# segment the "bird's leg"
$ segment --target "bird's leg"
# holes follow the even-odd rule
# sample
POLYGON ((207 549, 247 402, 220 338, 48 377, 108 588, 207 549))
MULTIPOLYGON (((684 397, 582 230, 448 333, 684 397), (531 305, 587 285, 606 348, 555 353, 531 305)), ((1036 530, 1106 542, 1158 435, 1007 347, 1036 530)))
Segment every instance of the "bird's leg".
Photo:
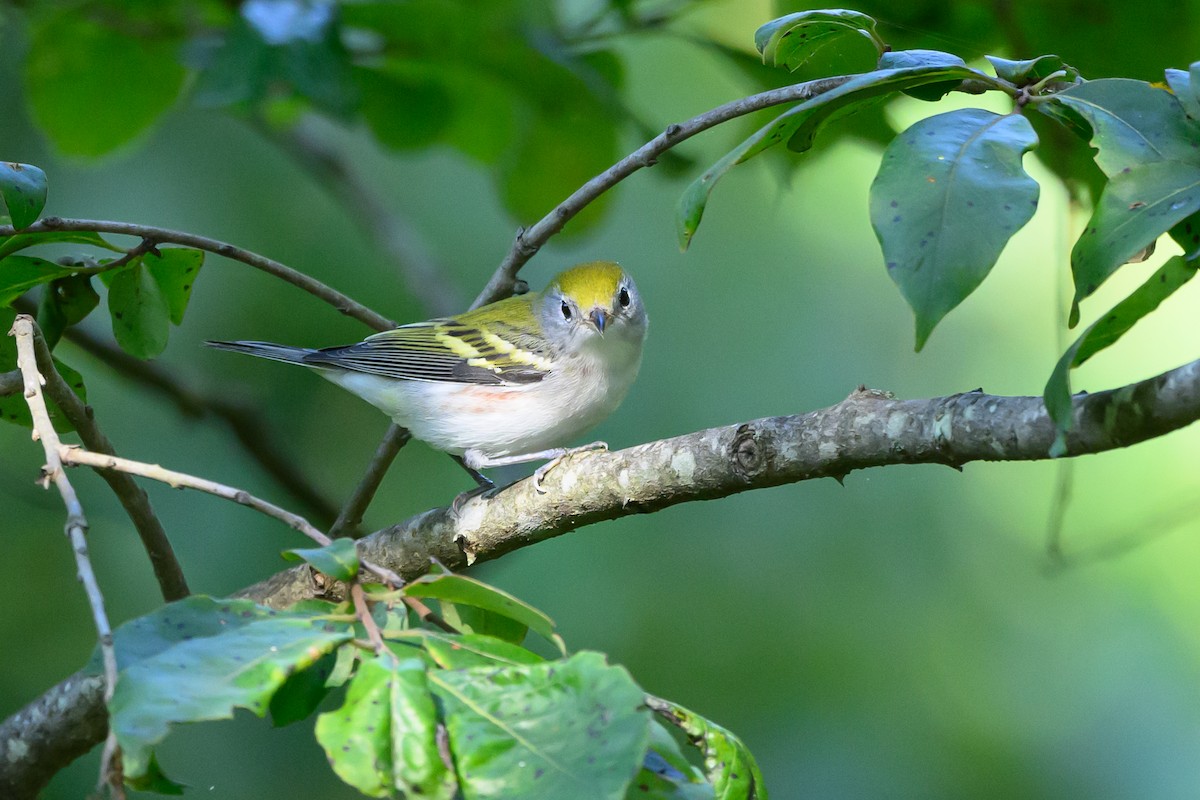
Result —
POLYGON ((511 465, 540 460, 549 460, 532 474, 535 491, 539 493, 546 493, 541 484, 546 474, 568 456, 582 452, 605 451, 609 448, 606 442, 598 441, 572 448, 556 448, 512 456, 490 457, 477 450, 468 450, 464 453, 463 466, 469 469, 479 469, 511 465))
POLYGON ((495 487, 495 483, 482 474, 478 469, 471 465, 461 456, 451 454, 450 457, 461 467, 475 480, 479 487, 490 489, 495 487))
POLYGON ((458 494, 452 502, 451 508, 456 515, 468 500, 491 492, 496 489, 495 483, 485 476, 477 469, 471 466, 460 456, 451 454, 451 458, 465 470, 476 482, 477 486, 458 494))

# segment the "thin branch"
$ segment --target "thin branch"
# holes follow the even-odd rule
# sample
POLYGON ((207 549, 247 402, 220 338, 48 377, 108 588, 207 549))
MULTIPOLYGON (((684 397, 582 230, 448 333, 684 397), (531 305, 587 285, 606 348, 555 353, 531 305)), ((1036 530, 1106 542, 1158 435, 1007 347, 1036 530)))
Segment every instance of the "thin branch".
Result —
MULTIPOLYGON (((595 522, 764 487, 824 477, 840 478, 854 470, 898 464, 937 463, 959 468, 970 461, 1045 460, 1056 432, 1040 397, 1002 397, 978 392, 924 400, 899 401, 879 392, 860 390, 836 406, 802 415, 770 418, 702 431, 619 451, 586 453, 569 458, 548 472, 541 495, 528 478, 489 497, 469 499, 457 513, 448 508, 434 509, 358 541, 359 554, 394 570, 404 580, 424 575, 433 556, 453 568, 488 559, 595 522)), ((103 737, 100 691, 76 674, 0 725, 0 796, 32 796, 54 772, 103 737), (45 712, 54 702, 70 708, 70 717, 45 712), (86 738, 74 721, 87 719, 86 738)), ((1074 397, 1075 425, 1066 442, 1069 456, 1097 453, 1130 445, 1180 429, 1200 419, 1200 360, 1121 389, 1074 397)), ((294 567, 237 593, 278 608, 315 595, 310 570, 294 567)))
POLYGON ((22 390, 23 386, 23 379, 19 370, 14 370, 0 374, 0 397, 4 397, 15 393, 22 390))
POLYGON ((555 234, 588 205, 628 176, 645 167, 653 166, 661 155, 685 140, 714 126, 768 107, 791 102, 805 101, 842 85, 855 76, 840 76, 820 79, 771 90, 730 102, 683 122, 668 126, 663 132, 586 183, 539 221, 518 233, 510 250, 475 300, 473 308, 511 295, 519 269, 555 234))
MULTIPOLYGON (((825 477, 842 478, 853 470, 900 464, 941 464, 958 468, 972 461, 1046 460, 1056 432, 1040 397, 1001 397, 977 392, 924 400, 900 401, 882 393, 860 389, 835 406, 802 415, 770 418, 701 431, 613 452, 590 453, 569 458, 547 474, 542 495, 528 478, 490 497, 471 498, 457 512, 448 507, 431 510, 360 540, 359 554, 392 568, 408 580, 424 572, 431 556, 456 569, 601 521, 654 511, 684 502, 713 499, 748 490, 825 477)), ((1067 439, 1068 455, 1077 456, 1124 447, 1174 431, 1200 419, 1200 360, 1121 389, 1074 397, 1075 424, 1067 439)), ((271 590, 297 600, 285 581, 273 579, 271 590)))
MULTIPOLYGON (((313 483, 297 468, 295 460, 281 449, 268 433, 269 427, 256 409, 218 393, 204 393, 193 390, 181 379, 160 363, 138 359, 78 326, 71 326, 63 333, 65 338, 112 369, 119 375, 160 393, 175 405, 179 412, 188 417, 200 419, 211 414, 227 424, 249 457, 258 462, 269 475, 298 502, 303 503, 321 524, 330 524, 337 516, 337 508, 320 487, 313 483)), ((14 307, 26 313, 33 313, 34 304, 23 297, 14 302, 14 307)), ((0 374, 0 397, 3 393, 5 374, 0 374)))
MULTIPOLYGON (((147 553, 164 599, 170 601, 186 597, 190 592, 181 566, 145 491, 126 475, 105 472, 100 475, 109 485, 133 523, 147 553)), ((58 373, 40 331, 33 323, 33 343, 39 368, 46 381, 46 392, 75 428, 84 445, 94 453, 115 456, 113 445, 101 431, 95 422, 91 408, 84 405, 58 373)))
MULTIPOLYGON (((167 243, 196 248, 240 262, 279 278, 315 296, 344 314, 360 321, 379 332, 396 327, 394 322, 315 279, 274 260, 224 242, 185 232, 138 224, 110 221, 46 217, 21 230, 20 234, 34 234, 61 231, 87 231, 123 235, 138 236, 155 244, 167 243)), ((0 237, 19 233, 11 226, 0 226, 0 237)))
MULTIPOLYGON (((88 525, 81 503, 65 472, 60 456, 63 447, 53 426, 42 392, 43 376, 39 373, 34 343, 35 326, 31 317, 18 314, 9 333, 16 338, 17 365, 22 374, 25 398, 32 417, 34 439, 42 442, 46 460, 43 470, 42 484, 45 489, 53 482, 62 499, 67 511, 65 531, 74 553, 78 577, 88 599, 97 633, 104 669, 105 680, 103 698, 106 705, 111 701, 117 684, 118 674, 112 631, 105 608, 103 596, 90 561, 86 536, 88 525)), ((110 734, 101 763, 99 786, 108 784, 113 773, 112 767, 116 753, 115 741, 110 734)))
POLYGON ((390 466, 399 452, 411 438, 411 432, 392 423, 378 447, 366 472, 338 515, 330 530, 330 536, 334 537, 343 534, 357 538, 357 533, 361 525, 364 512, 376 493, 390 466))
MULTIPOLYGON (((143 477, 163 483, 178 489, 192 489, 233 501, 280 521, 306 536, 320 546, 326 546, 332 543, 331 538, 319 530, 303 517, 237 488, 185 473, 167 469, 159 465, 136 461, 111 455, 96 453, 65 445, 60 447, 60 457, 63 464, 86 466, 102 471, 110 471, 143 477)), ((398 586, 405 582, 390 569, 362 560, 363 566, 387 583, 398 586)))

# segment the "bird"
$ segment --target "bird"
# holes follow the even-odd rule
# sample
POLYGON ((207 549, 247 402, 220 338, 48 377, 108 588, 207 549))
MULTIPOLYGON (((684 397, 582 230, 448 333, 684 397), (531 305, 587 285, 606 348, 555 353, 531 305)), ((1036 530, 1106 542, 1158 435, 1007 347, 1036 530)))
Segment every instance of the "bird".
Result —
POLYGON ((315 349, 255 341, 207 341, 210 347, 304 366, 372 404, 421 441, 452 456, 476 481, 481 490, 495 486, 480 470, 535 461, 547 461, 534 474, 534 488, 543 493, 542 478, 567 455, 580 451, 608 449, 603 441, 568 449, 567 445, 610 415, 622 402, 638 374, 648 325, 647 313, 636 284, 617 262, 594 260, 561 271, 540 291, 506 298, 457 315, 408 324, 370 336, 355 344, 315 349))

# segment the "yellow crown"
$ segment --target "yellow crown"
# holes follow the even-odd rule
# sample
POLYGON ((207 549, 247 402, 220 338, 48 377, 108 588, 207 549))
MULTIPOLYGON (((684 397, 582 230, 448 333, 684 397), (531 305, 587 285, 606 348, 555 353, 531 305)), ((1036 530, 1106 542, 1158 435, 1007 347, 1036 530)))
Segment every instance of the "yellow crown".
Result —
POLYGON ((611 306, 624 272, 617 263, 608 261, 596 261, 578 265, 559 274, 552 283, 565 295, 573 299, 581 308, 586 309, 598 306, 607 308, 611 306))

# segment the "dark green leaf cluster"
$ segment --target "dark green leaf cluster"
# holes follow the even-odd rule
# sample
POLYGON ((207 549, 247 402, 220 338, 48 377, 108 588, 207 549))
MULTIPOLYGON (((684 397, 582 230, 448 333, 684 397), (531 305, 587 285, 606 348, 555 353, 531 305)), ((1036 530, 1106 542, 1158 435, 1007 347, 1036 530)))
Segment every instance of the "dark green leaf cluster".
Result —
MULTIPOLYGON (((108 287, 108 306, 117 343, 130 354, 145 360, 159 355, 167 344, 170 324, 181 325, 194 283, 204 259, 204 252, 188 248, 156 248, 148 241, 128 251, 109 242, 94 231, 40 231, 0 236, 0 324, 10 327, 15 314, 9 306, 28 291, 41 288, 36 317, 49 348, 53 349, 67 328, 84 320, 101 302, 92 279, 97 278, 108 287), (79 244, 124 254, 116 259, 79 256, 52 261, 21 252, 39 245, 79 244)), ((21 169, 0 170, 0 195, 10 208, 20 208, 18 229, 28 228, 42 211, 47 184, 42 170, 26 165, 7 165, 21 169), (25 206, 19 204, 31 195, 42 200, 25 206), (30 174, 36 176, 36 191, 28 191, 30 174)), ((0 397, 0 417, 27 426, 31 423, 22 396, 0 397)), ((15 369, 16 352, 9 342, 0 346, 0 372, 15 369)), ((84 398, 83 381, 75 370, 55 360, 62 375, 84 398)), ((53 407, 51 416, 62 430, 70 430, 69 425, 53 407)))
POLYGON ((1099 187, 1091 219, 1072 251, 1071 264, 1075 287, 1069 325, 1079 322, 1079 304, 1124 264, 1145 259, 1161 236, 1170 233, 1186 255, 1170 262, 1080 338, 1063 357, 1046 387, 1046 406, 1061 431, 1054 453, 1064 453, 1064 436, 1071 424, 1069 369, 1109 345, 1189 278, 1200 254, 1200 66, 1166 72, 1167 88, 1142 81, 1116 78, 1086 81, 1057 54, 1016 61, 987 55, 994 75, 969 66, 958 55, 930 50, 892 50, 879 39, 874 19, 855 11, 825 10, 794 13, 761 26, 754 40, 765 62, 793 70, 817 58, 836 37, 861 36, 874 42, 881 54, 874 70, 856 75, 782 113, 719 160, 683 193, 677 217, 681 247, 689 246, 716 182, 734 166, 783 142, 796 153, 808 151, 821 124, 838 115, 853 113, 902 93, 923 101, 938 101, 948 92, 1002 91, 1014 104, 1008 115, 970 108, 929 116, 898 135, 887 145, 870 193, 870 215, 888 272, 915 313, 917 350, 922 347, 936 325, 982 283, 1011 237, 1034 215, 1040 187, 1023 169, 1023 156, 1040 145, 1033 122, 1058 127, 1074 152, 1052 149, 1052 165, 1072 189, 1093 183, 1099 187), (1102 178, 1073 172, 1078 161, 1093 161, 1102 178))
POLYGON ((496 589, 463 576, 444 574, 424 577, 399 591, 374 594, 373 616, 387 647, 378 653, 361 641, 363 629, 346 605, 310 600, 282 613, 247 601, 191 597, 125 624, 115 634, 120 679, 109 707, 112 728, 122 749, 125 779, 135 788, 175 795, 184 791, 160 769, 154 751, 175 724, 229 718, 239 707, 283 725, 311 717, 321 705, 331 709, 317 715, 315 733, 337 775, 365 795, 440 798, 654 798, 674 800, 768 796, 752 756, 734 735, 687 710, 644 694, 624 669, 609 665, 599 653, 582 652, 569 656, 545 614, 496 589), (403 596, 436 599, 444 628, 423 627, 401 601, 403 596), (693 766, 664 724, 677 726, 696 747, 705 767, 693 766), (521 644, 531 629, 552 645, 556 657, 548 658, 521 644), (335 690, 342 699, 325 702, 335 690))
POLYGON ((444 145, 491 167, 507 210, 520 219, 534 219, 616 159, 617 126, 630 117, 617 95, 623 74, 617 56, 600 42, 581 43, 560 25, 554 4, 546 0, 473 3, 462 0, 416 0, 405 3, 255 0, 239 4, 167 0, 150 11, 144 6, 91 1, 77 6, 35 5, 28 10, 32 41, 24 67, 26 93, 35 120, 56 148, 69 155, 100 157, 141 137, 182 100, 206 108, 217 108, 271 129, 288 129, 307 111, 348 123, 361 122, 387 149, 404 150, 444 145))

